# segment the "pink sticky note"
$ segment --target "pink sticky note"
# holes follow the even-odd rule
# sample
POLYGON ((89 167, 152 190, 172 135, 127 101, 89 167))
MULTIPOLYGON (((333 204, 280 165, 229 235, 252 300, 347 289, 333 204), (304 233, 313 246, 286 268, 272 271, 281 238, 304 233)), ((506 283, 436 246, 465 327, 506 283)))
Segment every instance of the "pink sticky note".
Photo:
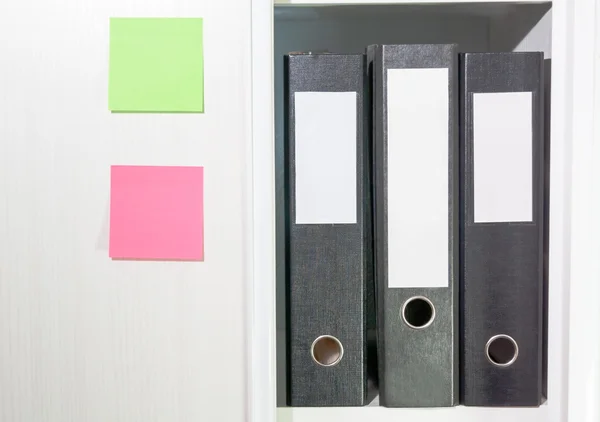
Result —
POLYGON ((203 167, 128 166, 111 166, 110 232, 109 253, 110 258, 131 259, 183 260, 203 260, 204 255, 203 236, 203 167))

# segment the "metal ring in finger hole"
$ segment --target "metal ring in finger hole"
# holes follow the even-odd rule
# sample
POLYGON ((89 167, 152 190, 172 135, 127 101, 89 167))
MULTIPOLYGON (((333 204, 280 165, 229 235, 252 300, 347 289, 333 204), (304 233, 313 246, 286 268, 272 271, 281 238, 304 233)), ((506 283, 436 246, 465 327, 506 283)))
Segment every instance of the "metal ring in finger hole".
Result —
POLYGON ((504 334, 499 334, 491 337, 486 344, 485 351, 486 356, 489 362, 496 366, 503 367, 507 367, 513 364, 517 359, 519 352, 518 344, 511 336, 504 334))
POLYGON ((326 367, 336 366, 341 360, 344 353, 344 349, 342 344, 336 337, 329 335, 323 335, 316 338, 313 342, 311 348, 311 355, 316 364, 326 367))
POLYGON ((436 315, 435 308, 432 302, 427 298, 423 296, 413 296, 405 301, 402 307, 401 314, 403 320, 405 324, 414 329, 424 329, 432 324, 436 315))

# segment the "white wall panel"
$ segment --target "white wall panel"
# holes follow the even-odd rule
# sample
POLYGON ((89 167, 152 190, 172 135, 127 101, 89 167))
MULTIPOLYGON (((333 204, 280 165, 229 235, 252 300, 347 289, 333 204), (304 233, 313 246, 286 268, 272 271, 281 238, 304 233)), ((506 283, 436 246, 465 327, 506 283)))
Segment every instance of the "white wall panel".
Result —
POLYGON ((244 233, 245 187, 250 111, 250 0, 170 0, 21 0, 0 2, 0 421, 13 422, 239 421, 244 419, 246 378, 244 233), (204 17, 205 114, 110 114, 107 105, 109 20, 111 16, 204 17), (107 254, 110 164, 205 165, 205 262, 110 261, 107 254))

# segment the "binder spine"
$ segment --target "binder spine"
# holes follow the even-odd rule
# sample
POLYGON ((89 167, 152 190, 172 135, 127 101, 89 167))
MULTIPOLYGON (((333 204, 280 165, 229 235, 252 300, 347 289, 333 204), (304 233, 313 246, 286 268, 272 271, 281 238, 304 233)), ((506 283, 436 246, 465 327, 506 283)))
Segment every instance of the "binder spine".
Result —
POLYGON ((459 168, 457 112, 457 54, 455 45, 375 45, 369 47, 367 53, 373 74, 374 159, 375 270, 377 296, 379 376, 380 404, 389 407, 435 407, 456 405, 458 397, 458 261, 459 168), (402 111, 411 112, 411 97, 415 101, 414 105, 426 114, 431 108, 433 115, 413 116, 422 120, 422 134, 414 121, 403 121, 402 111), (393 121, 398 119, 411 127, 412 132, 398 134, 400 123, 393 121), (433 82, 436 88, 426 92, 414 91, 413 80, 420 87, 428 91, 428 83, 433 82), (410 160, 414 161, 415 173, 410 175, 398 170, 411 165, 410 160), (411 236, 420 244, 411 250, 411 236), (403 219, 404 215, 417 217, 413 219, 403 219), (395 74, 396 69, 410 72, 395 74), (420 193, 417 186, 426 186, 420 193))
POLYGON ((461 56, 461 121, 464 128, 461 134, 462 162, 464 179, 462 186, 463 207, 461 281, 462 338, 461 343, 461 401, 468 406, 536 406, 542 403, 543 363, 544 291, 543 276, 544 256, 544 198, 545 156, 543 136, 543 53, 520 52, 516 53, 467 53, 461 56))
POLYGON ((367 126, 365 122, 365 104, 368 100, 365 61, 364 55, 318 54, 290 54, 286 59, 287 88, 286 113, 288 120, 288 138, 289 272, 288 277, 289 304, 289 380, 290 406, 357 406, 366 404, 373 392, 367 381, 371 362, 367 348, 367 325, 375 325, 367 314, 375 305, 369 305, 369 287, 372 280, 371 212, 369 203, 368 152, 367 126))

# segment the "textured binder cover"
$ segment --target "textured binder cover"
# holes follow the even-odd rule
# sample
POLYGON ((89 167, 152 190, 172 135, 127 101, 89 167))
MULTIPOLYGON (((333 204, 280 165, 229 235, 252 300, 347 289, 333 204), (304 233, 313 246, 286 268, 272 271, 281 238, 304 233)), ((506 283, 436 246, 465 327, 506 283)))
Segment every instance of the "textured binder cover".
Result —
MULTIPOLYGON (((544 169, 543 117, 543 53, 531 52, 513 53, 468 53, 461 56, 461 150, 464 179, 462 184, 463 212, 461 277, 462 281, 461 298, 462 333, 461 346, 461 401, 470 406, 536 406, 542 403, 543 361, 543 326, 544 316, 543 293, 543 189, 544 169), (520 93, 531 97, 531 128, 527 128, 532 142, 525 158, 529 168, 521 183, 530 185, 529 221, 487 222, 475 222, 474 104, 474 96, 481 93, 520 93), (486 353, 486 344, 495 335, 508 335, 517 343, 518 353, 512 364, 502 367, 493 364, 486 353)), ((504 165, 510 173, 519 157, 516 151, 504 165)), ((498 175, 504 181, 506 176, 498 175)))
MULTIPOLYGON (((458 193, 459 189, 458 174, 459 167, 457 114, 458 110, 457 72, 458 58, 455 45, 374 45, 368 47, 367 54, 371 79, 373 84, 373 111, 375 239, 375 268, 377 317, 379 385, 380 403, 388 407, 441 407, 456 405, 458 397, 458 339, 456 331, 458 327, 458 216, 459 210, 458 193), (444 254, 447 249, 447 269, 442 267, 443 281, 447 287, 423 288, 390 288, 388 269, 392 260, 398 260, 398 256, 388 256, 388 224, 390 217, 388 211, 390 192, 388 188, 389 171, 388 162, 388 69, 441 69, 447 69, 447 93, 448 105, 447 130, 448 150, 447 162, 448 174, 448 202, 441 207, 442 220, 447 221, 446 243, 437 246, 444 254), (421 329, 415 329, 408 326, 401 316, 403 304, 413 296, 425 296, 434 304, 435 317, 431 325, 421 329)), ((409 179, 405 183, 420 184, 420 178, 409 179)), ((408 207, 419 199, 406 197, 408 207)), ((417 142, 417 139, 396 139, 401 142, 417 142)), ((425 196, 431 192, 422 192, 425 196)))
MULTIPOLYGON (((374 329, 374 312, 372 254, 372 223, 370 202, 368 127, 365 114, 368 99, 365 55, 317 54, 289 54, 285 59, 288 175, 289 239, 288 307, 289 397, 291 406, 363 406, 374 398, 375 391, 373 382, 374 356, 367 341, 368 329, 374 329), (349 128, 356 121, 355 143, 356 147, 355 222, 343 224, 297 224, 297 133, 296 97, 297 93, 356 93, 356 114, 348 124, 349 128), (343 358, 335 365, 326 367, 316 363, 311 352, 312 343, 322 335, 334 336, 343 346, 343 358)), ((331 164, 331 169, 335 169, 335 159, 331 164)), ((339 151, 340 158, 346 151, 339 151)), ((325 110, 326 114, 336 110, 325 110)), ((318 159, 316 154, 309 158, 318 159)))

